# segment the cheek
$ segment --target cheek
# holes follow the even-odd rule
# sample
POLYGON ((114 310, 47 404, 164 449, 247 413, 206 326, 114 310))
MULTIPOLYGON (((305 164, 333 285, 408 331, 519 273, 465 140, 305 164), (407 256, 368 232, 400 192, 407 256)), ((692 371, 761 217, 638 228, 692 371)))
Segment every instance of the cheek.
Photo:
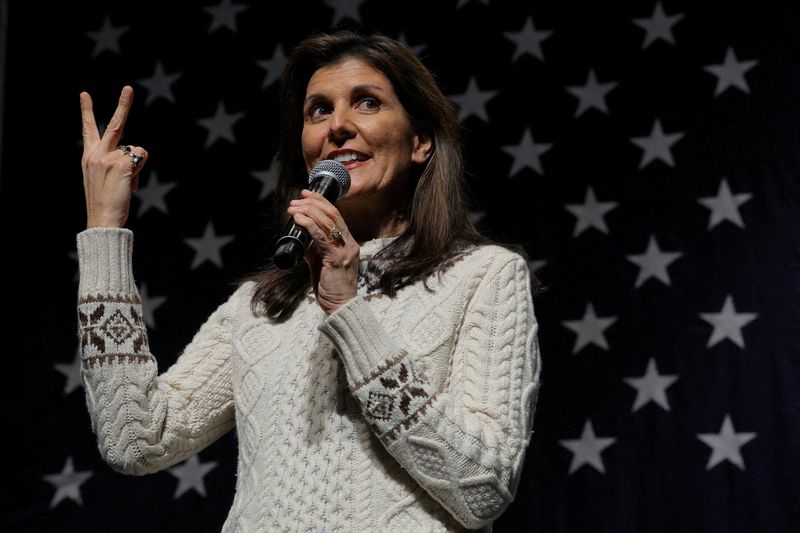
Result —
POLYGON ((386 139, 387 150, 396 164, 403 167, 410 165, 412 152, 412 142, 406 135, 395 135, 390 138, 386 139))
POLYGON ((410 155, 410 145, 407 138, 395 129, 390 127, 385 129, 379 139, 376 139, 376 144, 380 146, 384 155, 396 164, 398 163, 402 164, 405 159, 410 155))
POLYGON ((302 153, 307 164, 308 163, 314 160, 321 150, 322 142, 314 134, 313 130, 304 127, 301 136, 302 153))

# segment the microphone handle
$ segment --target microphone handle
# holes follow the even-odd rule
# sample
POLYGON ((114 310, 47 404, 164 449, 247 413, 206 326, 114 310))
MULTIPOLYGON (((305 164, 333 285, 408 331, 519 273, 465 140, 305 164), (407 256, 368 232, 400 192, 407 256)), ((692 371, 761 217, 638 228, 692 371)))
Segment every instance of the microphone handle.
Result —
MULTIPOLYGON (((306 229, 290 220, 282 237, 278 240, 276 250, 273 257, 275 265, 284 270, 294 267, 299 259, 310 245, 312 240, 306 229)), ((320 173, 309 185, 308 190, 319 193, 333 204, 339 197, 339 184, 337 180, 327 173, 320 173)))

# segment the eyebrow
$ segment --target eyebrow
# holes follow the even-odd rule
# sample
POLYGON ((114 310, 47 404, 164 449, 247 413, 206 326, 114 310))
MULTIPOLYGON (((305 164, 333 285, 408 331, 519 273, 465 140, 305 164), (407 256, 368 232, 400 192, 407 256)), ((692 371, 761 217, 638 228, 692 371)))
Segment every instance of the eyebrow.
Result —
MULTIPOLYGON (((385 92, 384 88, 378 85, 374 84, 362 84, 356 86, 352 88, 351 92, 357 93, 362 92, 369 90, 376 90, 381 92, 385 92)), ((307 97, 304 101, 304 103, 308 103, 309 101, 321 99, 326 98, 321 94, 317 93, 313 93, 307 97)))

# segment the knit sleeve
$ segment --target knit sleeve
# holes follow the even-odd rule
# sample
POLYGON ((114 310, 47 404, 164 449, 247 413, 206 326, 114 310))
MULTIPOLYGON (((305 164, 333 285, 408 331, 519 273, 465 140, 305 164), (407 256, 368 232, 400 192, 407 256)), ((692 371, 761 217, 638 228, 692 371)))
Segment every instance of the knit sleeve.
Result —
POLYGON ((96 228, 80 232, 77 237, 80 277, 78 305, 79 331, 82 363, 81 372, 92 429, 96 436, 101 457, 116 471, 136 475, 154 473, 184 460, 206 447, 234 427, 234 412, 230 365, 233 298, 218 308, 201 328, 173 366, 159 376, 157 361, 150 352, 140 296, 133 279, 131 262, 133 235, 128 229, 96 228))
POLYGON ((362 298, 355 298, 327 318, 320 328, 329 335, 343 359, 351 388, 372 428, 386 448, 421 486, 467 528, 483 527, 495 520, 514 498, 530 436, 539 384, 540 362, 537 333, 538 327, 532 304, 528 267, 520 255, 489 269, 468 303, 453 354, 449 379, 440 391, 414 366, 414 360, 385 330, 362 298))

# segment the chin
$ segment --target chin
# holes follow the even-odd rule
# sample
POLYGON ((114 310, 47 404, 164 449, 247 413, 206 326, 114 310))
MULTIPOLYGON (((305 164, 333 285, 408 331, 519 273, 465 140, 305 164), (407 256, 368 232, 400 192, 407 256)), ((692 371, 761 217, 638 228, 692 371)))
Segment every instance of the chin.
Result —
POLYGON ((354 187, 352 183, 350 188, 344 197, 340 198, 337 202, 340 203, 345 202, 349 202, 356 198, 360 197, 362 195, 362 191, 358 187, 354 187))
POLYGON ((335 205, 343 215, 346 213, 351 216, 359 214, 365 214, 371 211, 369 208, 371 203, 368 198, 364 196, 362 191, 354 191, 351 189, 346 196, 339 199, 335 204, 335 205))

